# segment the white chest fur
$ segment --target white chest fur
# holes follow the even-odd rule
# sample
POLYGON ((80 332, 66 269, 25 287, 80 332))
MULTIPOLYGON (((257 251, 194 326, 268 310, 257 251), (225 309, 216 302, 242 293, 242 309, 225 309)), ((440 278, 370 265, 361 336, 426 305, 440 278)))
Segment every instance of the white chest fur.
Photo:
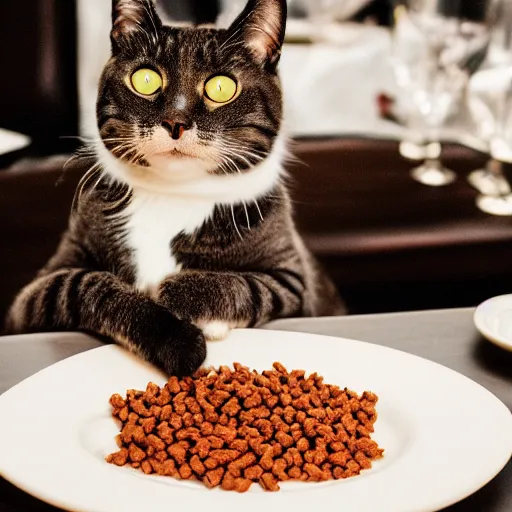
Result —
POLYGON ((137 189, 127 210, 127 221, 126 225, 127 243, 132 252, 133 264, 135 271, 135 283, 137 288, 142 291, 152 291, 168 276, 180 270, 171 249, 171 241, 182 232, 189 234, 193 232, 203 224, 212 214, 215 202, 206 200, 193 201, 188 198, 183 199, 155 194, 137 189))

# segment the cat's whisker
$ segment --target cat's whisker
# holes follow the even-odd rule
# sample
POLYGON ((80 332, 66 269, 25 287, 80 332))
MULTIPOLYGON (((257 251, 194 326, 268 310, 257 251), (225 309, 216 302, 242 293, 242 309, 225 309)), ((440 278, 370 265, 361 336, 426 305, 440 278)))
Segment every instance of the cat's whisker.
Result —
MULTIPOLYGON (((124 144, 119 145, 112 149, 112 153, 119 159, 122 160, 129 156, 129 155, 135 151, 137 156, 137 149, 135 145, 135 141, 131 141, 133 142, 128 142, 124 144), (122 154, 117 154, 120 150, 124 150, 122 154)), ((132 158, 128 158, 128 163, 133 164, 132 158)))
MULTIPOLYGON (((150 46, 152 46, 158 42, 158 32, 156 32, 154 37, 150 34, 144 24, 139 21, 133 20, 134 23, 136 23, 138 32, 146 37, 150 46)), ((139 50, 139 46, 137 44, 135 39, 131 39, 126 42, 133 52, 134 50, 139 50)), ((147 5, 143 5, 147 13, 147 5)), ((154 24, 154 21, 151 16, 151 20, 154 24)))
POLYGON ((230 171, 233 171, 237 172, 237 170, 236 166, 232 162, 225 160, 223 160, 219 165, 224 174, 230 177, 231 173, 230 171))
POLYGON ((111 142, 115 145, 113 146, 116 147, 116 145, 120 146, 129 144, 134 145, 136 141, 133 137, 129 137, 125 138, 122 138, 104 139, 103 142, 111 142))
POLYGON ((236 219, 234 211, 234 207, 235 206, 231 205, 231 209, 232 217, 235 229, 238 235, 243 242, 244 239, 236 223, 236 219))
POLYGON ((235 31, 223 42, 219 48, 219 52, 224 50, 227 43, 232 40, 243 30, 245 23, 248 19, 253 13, 250 10, 239 22, 239 24, 235 31))
POLYGON ((234 169, 238 174, 242 174, 242 172, 236 164, 232 159, 225 155, 224 154, 224 158, 230 162, 234 169))
POLYGON ((244 145, 244 146, 238 143, 231 143, 228 141, 223 141, 221 144, 221 151, 223 147, 232 155, 239 155, 239 154, 248 156, 253 158, 259 161, 263 161, 267 155, 264 153, 244 145))
POLYGON ((241 41, 236 41, 226 46, 222 47, 222 51, 225 52, 226 52, 231 49, 239 46, 243 46, 245 42, 241 41))
MULTIPOLYGON (((254 164, 252 163, 246 158, 239 153, 231 152, 228 153, 228 154, 236 158, 238 158, 244 161, 250 168, 254 166, 254 164)), ((241 170, 237 167, 238 172, 241 173, 241 170)))
POLYGON ((231 140, 226 137, 225 144, 229 145, 228 146, 228 147, 240 149, 245 150, 249 150, 257 154, 265 155, 266 153, 262 151, 258 150, 254 148, 249 144, 245 144, 239 141, 231 140))
POLYGON ((247 226, 249 230, 250 231, 251 231, 251 227, 249 214, 247 205, 245 201, 243 201, 243 203, 245 211, 247 222, 247 226))
POLYGON ((112 203, 106 208, 102 211, 107 214, 108 214, 122 206, 127 200, 132 198, 131 197, 133 192, 131 188, 126 186, 126 190, 123 196, 118 200, 112 203))
POLYGON ((89 192, 90 193, 94 192, 94 191, 102 180, 103 180, 104 176, 104 174, 105 173, 101 172, 99 177, 98 179, 91 188, 89 192))
POLYGON ((152 24, 155 34, 154 42, 156 43, 157 42, 159 38, 159 34, 155 21, 153 13, 147 4, 148 3, 144 3, 143 6, 146 13, 152 24))
POLYGON ((100 171, 101 164, 98 162, 87 171, 81 179, 78 185, 77 190, 78 191, 76 195, 77 199, 77 202, 80 202, 84 192, 85 187, 87 186, 97 172, 100 171))
POLYGON ((264 218, 259 205, 257 200, 255 199, 254 198, 254 203, 258 211, 261 221, 264 221, 264 218))
POLYGON ((87 145, 81 147, 74 153, 78 155, 78 156, 89 155, 95 154, 95 149, 91 145, 87 145))
POLYGON ((227 46, 227 42, 228 43, 233 40, 240 31, 241 29, 239 28, 232 33, 219 47, 219 52, 223 52, 227 46))
MULTIPOLYGON (((104 139, 97 137, 95 138, 84 139, 84 143, 87 145, 78 149, 78 156, 96 156, 99 149, 104 149, 107 144, 114 144, 125 143, 129 142, 133 138, 129 137, 113 137, 104 139)), ((115 150, 115 145, 112 151, 113 153, 115 150)))
POLYGON ((265 159, 263 156, 257 155, 253 153, 241 150, 237 152, 240 155, 244 155, 248 157, 253 158, 257 161, 255 162, 260 162, 264 160, 265 159))
MULTIPOLYGON (((232 149, 237 149, 250 151, 255 154, 258 154, 264 157, 268 154, 263 151, 256 149, 249 144, 245 144, 242 142, 226 137, 222 142, 223 145, 232 149)), ((223 131, 228 131, 227 129, 223 131)))
POLYGON ((99 169, 100 165, 100 163, 99 162, 95 164, 84 174, 79 182, 78 186, 81 186, 87 183, 98 169, 99 169))
POLYGON ((135 162, 138 155, 138 151, 135 145, 131 144, 128 148, 128 152, 126 153, 125 154, 127 162, 132 165, 135 165, 135 162))
POLYGON ((81 153, 82 154, 76 153, 69 157, 64 164, 62 168, 62 171, 59 177, 56 182, 56 186, 60 186, 65 180, 66 175, 67 177, 68 169, 69 165, 80 157, 87 156, 87 154, 81 153))
MULTIPOLYGON (((225 173, 223 174, 229 175, 228 169, 227 171, 226 169, 227 163, 223 161, 221 161, 218 165, 220 169, 221 170, 225 173)), ((229 167, 228 168, 229 170, 229 167)))
POLYGON ((220 147, 235 152, 241 152, 241 153, 256 157, 260 159, 263 159, 265 154, 263 153, 259 153, 252 151, 252 148, 240 146, 238 145, 230 145, 224 144, 220 147))
MULTIPOLYGON (((251 165, 250 161, 243 157, 239 155, 237 156, 242 159, 242 160, 246 162, 246 164, 250 167, 252 167, 252 163, 251 165)), ((237 166, 238 173, 241 174, 242 174, 242 171, 237 166)))
POLYGON ((134 149, 135 153, 131 163, 134 165, 141 165, 141 161, 147 158, 148 154, 147 153, 142 151, 135 143, 134 145, 134 149))
POLYGON ((77 140, 83 143, 88 143, 92 142, 92 139, 90 138, 85 137, 81 136, 60 136, 59 139, 68 140, 77 140))
POLYGON ((129 162, 127 159, 128 155, 133 151, 131 147, 127 147, 129 148, 125 148, 122 153, 114 152, 113 151, 114 156, 120 160, 122 160, 129 162))
MULTIPOLYGON (((226 166, 228 169, 233 168, 236 172, 236 165, 234 165, 234 163, 230 158, 223 154, 221 154, 220 157, 220 163, 217 164, 220 166, 226 166)), ((225 171, 226 174, 230 174, 229 173, 225 171)))
POLYGON ((239 151, 246 155, 250 156, 259 160, 264 160, 268 155, 269 154, 261 152, 259 153, 254 151, 248 148, 238 148, 239 151))
POLYGON ((130 138, 126 137, 120 137, 106 138, 96 137, 74 136, 62 136, 59 138, 64 139, 69 139, 78 140, 86 144, 91 144, 100 143, 103 141, 107 142, 110 141, 128 140, 130 138))
POLYGON ((221 153, 231 155, 237 157, 239 152, 235 151, 234 148, 230 148, 229 146, 224 145, 220 145, 219 149, 221 153))
POLYGON ((116 137, 112 138, 98 139, 94 142, 100 143, 109 142, 124 142, 133 140, 133 137, 116 137))
POLYGON ((111 152, 116 156, 120 151, 124 151, 126 149, 130 149, 134 146, 132 145, 134 144, 126 142, 128 143, 119 144, 113 147, 112 146, 111 152))
POLYGON ((64 163, 63 168, 64 172, 65 171, 69 164, 70 164, 80 156, 81 155, 75 154, 74 154, 64 163))
POLYGON ((136 152, 131 162, 132 165, 139 165, 141 164, 141 160, 144 160, 145 156, 145 155, 138 150, 135 149, 136 152))
POLYGON ((231 169, 237 171, 237 167, 233 160, 227 156, 226 155, 222 155, 221 158, 225 163, 231 167, 231 169))
POLYGON ((123 153, 119 155, 115 155, 119 160, 123 160, 129 164, 131 162, 128 160, 126 160, 126 158, 133 150, 133 149, 129 147, 123 153))
MULTIPOLYGON (((129 153, 134 144, 133 138, 114 138, 110 139, 98 140, 98 144, 102 144, 104 142, 112 142, 114 143, 113 147, 109 148, 109 151, 117 158, 121 159, 128 153, 129 153), (129 150, 121 155, 119 155, 119 152, 124 150, 126 149, 129 150)), ((97 150, 92 152, 97 155, 97 150)))

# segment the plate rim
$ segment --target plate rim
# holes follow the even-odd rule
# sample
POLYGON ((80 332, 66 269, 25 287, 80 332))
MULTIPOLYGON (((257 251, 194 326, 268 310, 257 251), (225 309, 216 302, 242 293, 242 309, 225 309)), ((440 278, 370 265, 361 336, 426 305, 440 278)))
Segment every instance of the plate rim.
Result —
MULTIPOLYGON (((339 336, 326 335, 307 332, 303 332, 291 330, 263 329, 258 328, 245 328, 241 329, 234 329, 230 332, 247 333, 270 333, 276 335, 283 334, 291 334, 303 337, 311 337, 327 339, 333 342, 349 342, 374 347, 383 351, 403 354, 407 356, 430 364, 453 373, 469 381, 479 387, 499 401, 505 407, 507 407, 502 400, 486 387, 460 372, 442 364, 424 357, 399 349, 376 343, 339 336)), ((76 354, 73 354, 42 369, 27 377, 2 393, 0 399, 22 384, 36 376, 64 363, 75 358, 79 358, 85 354, 102 350, 115 348, 123 351, 135 357, 131 352, 116 343, 107 343, 103 346, 95 347, 76 354)), ((506 294, 500 296, 494 297, 483 302, 479 307, 486 303, 496 299, 509 296, 512 300, 512 294, 506 294)), ((207 344, 212 344, 223 343, 223 341, 211 341, 207 344)))
POLYGON ((487 327, 485 320, 488 316, 483 310, 491 304, 496 303, 505 299, 510 299, 511 304, 512 306, 512 294, 502 294, 485 300, 476 307, 473 315, 473 319, 475 326, 482 336, 490 342, 504 350, 511 352, 512 350, 512 340, 507 340, 487 327))

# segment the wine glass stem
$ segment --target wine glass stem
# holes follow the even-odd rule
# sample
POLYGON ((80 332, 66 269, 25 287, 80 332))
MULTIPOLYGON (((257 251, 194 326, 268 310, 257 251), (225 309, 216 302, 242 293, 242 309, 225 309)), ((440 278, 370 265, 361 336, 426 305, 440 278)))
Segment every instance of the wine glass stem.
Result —
POLYGON ((443 170, 441 161, 439 157, 435 158, 427 158, 425 161, 425 166, 429 167, 429 168, 437 170, 440 172, 444 171, 443 170))
POLYGON ((510 196, 510 189, 507 181, 503 172, 503 163, 499 160, 495 158, 491 158, 491 159, 488 163, 488 170, 496 181, 497 185, 497 196, 502 198, 510 196))

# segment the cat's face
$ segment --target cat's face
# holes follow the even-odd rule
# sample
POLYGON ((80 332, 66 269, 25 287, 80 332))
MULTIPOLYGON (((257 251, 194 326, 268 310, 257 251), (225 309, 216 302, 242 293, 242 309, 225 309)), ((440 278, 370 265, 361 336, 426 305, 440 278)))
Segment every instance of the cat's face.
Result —
POLYGON ((250 0, 245 10, 228 30, 200 28, 175 28, 164 26, 157 14, 151 0, 113 0, 112 57, 106 66, 101 80, 97 110, 99 134, 109 154, 134 172, 156 173, 161 178, 190 180, 206 175, 245 174, 269 156, 281 128, 282 112, 282 96, 276 69, 284 36, 286 13, 286 0, 250 0))

